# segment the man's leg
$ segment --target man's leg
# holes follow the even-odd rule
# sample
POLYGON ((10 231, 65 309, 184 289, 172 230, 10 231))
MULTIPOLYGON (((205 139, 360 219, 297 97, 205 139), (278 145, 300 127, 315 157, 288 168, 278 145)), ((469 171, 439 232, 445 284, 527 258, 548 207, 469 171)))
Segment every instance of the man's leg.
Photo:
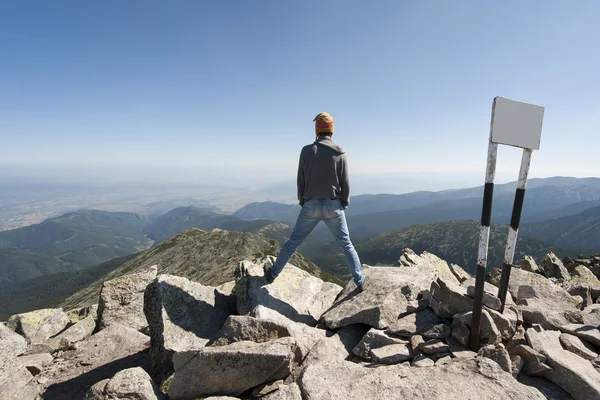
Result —
POLYGON ((278 277, 282 270, 296 250, 317 225, 320 220, 315 211, 317 201, 315 199, 304 204, 299 215, 295 226, 289 240, 284 244, 279 253, 276 261, 271 270, 271 274, 272 278, 278 277))
POLYGON ((364 277, 359 257, 351 241, 343 207, 338 200, 332 200, 327 207, 325 222, 334 236, 338 244, 342 249, 346 258, 348 267, 352 275, 354 281, 357 286, 363 285, 364 277))

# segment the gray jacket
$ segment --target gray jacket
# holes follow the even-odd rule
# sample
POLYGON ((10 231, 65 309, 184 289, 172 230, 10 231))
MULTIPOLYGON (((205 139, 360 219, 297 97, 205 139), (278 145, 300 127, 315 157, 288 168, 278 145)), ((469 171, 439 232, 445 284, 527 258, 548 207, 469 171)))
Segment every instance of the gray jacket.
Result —
POLYGON ((298 200, 302 206, 306 200, 317 198, 324 198, 328 199, 335 198, 339 199, 344 207, 349 206, 349 184, 348 167, 346 155, 343 149, 339 146, 328 136, 318 136, 314 143, 303 147, 300 155, 297 180, 298 194, 298 200))

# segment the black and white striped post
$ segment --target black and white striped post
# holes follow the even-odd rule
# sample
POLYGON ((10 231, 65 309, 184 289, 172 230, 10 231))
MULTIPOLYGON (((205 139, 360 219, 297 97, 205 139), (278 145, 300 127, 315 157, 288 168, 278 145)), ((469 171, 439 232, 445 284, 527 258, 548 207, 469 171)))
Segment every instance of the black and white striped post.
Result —
POLYGON ((484 286, 488 252, 492 210, 495 171, 498 149, 498 143, 523 148, 523 153, 504 258, 500 288, 498 294, 502 304, 501 313, 504 308, 512 264, 514 257, 529 168, 533 149, 539 149, 544 108, 533 105, 496 97, 493 103, 483 200, 476 275, 475 293, 470 336, 470 348, 474 351, 478 351, 480 339, 480 326, 483 303, 484 286))

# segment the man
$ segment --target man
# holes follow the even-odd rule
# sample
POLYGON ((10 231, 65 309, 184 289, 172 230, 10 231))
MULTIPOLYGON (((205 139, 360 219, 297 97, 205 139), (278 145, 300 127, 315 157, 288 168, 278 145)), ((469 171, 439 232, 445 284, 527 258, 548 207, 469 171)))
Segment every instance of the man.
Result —
POLYGON ((302 207, 295 226, 290 238, 282 248, 274 265, 269 269, 265 269, 265 277, 270 284, 277 277, 293 254, 320 221, 324 221, 334 236, 338 244, 342 248, 355 284, 361 291, 364 280, 360 260, 350 239, 344 211, 349 206, 349 186, 348 165, 346 155, 343 149, 332 141, 334 130, 334 120, 330 114, 323 112, 314 117, 315 125, 316 139, 314 143, 303 147, 300 156, 297 181, 299 202, 302 207))

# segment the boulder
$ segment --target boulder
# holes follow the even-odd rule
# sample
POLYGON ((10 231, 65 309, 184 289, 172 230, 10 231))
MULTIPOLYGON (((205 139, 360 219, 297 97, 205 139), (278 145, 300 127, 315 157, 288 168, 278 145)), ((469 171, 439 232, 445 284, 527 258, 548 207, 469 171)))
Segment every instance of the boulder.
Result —
POLYGON ((300 389, 296 383, 288 385, 283 385, 279 386, 279 390, 276 391, 262 398, 264 400, 302 400, 302 395, 300 389))
POLYGON ((65 312, 70 321, 74 324, 90 316, 95 320, 97 319, 98 305, 94 304, 89 306, 79 308, 71 310, 65 312))
MULTIPOLYGON (((415 279, 415 275, 422 272, 420 267, 365 267, 363 271, 365 276, 365 281, 362 292, 358 292, 352 282, 348 283, 331 308, 323 314, 321 319, 331 330, 347 325, 359 323, 365 324, 378 329, 385 329, 397 320, 401 314, 406 314, 410 301, 418 299, 421 294, 429 288, 429 283, 425 284, 425 279, 421 276, 415 279)), ((425 270, 431 276, 435 275, 433 271, 425 270)))
POLYGON ((435 361, 425 355, 418 355, 412 360, 411 365, 411 366, 416 367, 431 367, 435 366, 435 361))
POLYGON ((489 345, 483 347, 479 349, 478 356, 486 357, 494 361, 505 371, 512 374, 512 364, 509 353, 506 349, 502 348, 498 348, 493 345, 489 345))
POLYGON ((27 346, 27 350, 21 355, 25 356, 27 355, 44 354, 50 354, 54 352, 54 351, 51 347, 46 344, 31 344, 27 346))
POLYGON ((372 356, 371 351, 374 349, 394 344, 402 345, 406 345, 408 342, 404 340, 390 336, 385 331, 372 328, 363 337, 353 350, 354 354, 366 360, 371 360, 372 356))
POLYGON ((175 372, 173 380, 168 391, 168 395, 171 400, 185 399, 201 397, 212 395, 227 395, 236 396, 248 390, 264 383, 286 378, 292 371, 295 348, 295 342, 293 338, 287 337, 264 343, 258 343, 247 341, 237 342, 224 346, 208 347, 193 351, 176 352, 173 358, 175 372))
POLYGON ((420 334, 431 329, 442 322, 441 319, 430 309, 428 308, 424 310, 413 314, 407 315, 399 319, 390 325, 386 331, 389 334, 409 338, 416 334, 420 334))
POLYGON ((333 303, 341 288, 336 284, 325 282, 303 270, 288 263, 281 273, 273 283, 268 284, 264 278, 263 266, 244 261, 238 266, 240 278, 236 284, 235 292, 237 296, 237 307, 239 314, 247 314, 260 305, 275 310, 293 321, 315 326, 321 316, 333 303))
POLYGON ((517 383, 511 375, 506 373, 495 363, 483 357, 481 360, 463 360, 453 362, 433 368, 412 368, 401 365, 383 366, 376 368, 366 368, 360 365, 347 362, 313 365, 306 368, 299 377, 298 382, 305 400, 336 399, 356 400, 377 399, 401 400, 406 399, 449 400, 482 399, 509 400, 519 399, 546 400, 537 390, 517 383))
POLYGON ((510 357, 512 373, 513 377, 517 378, 521 371, 524 365, 524 361, 522 357, 518 355, 514 355, 510 357))
POLYGON ((523 384, 533 387, 539 390, 547 399, 556 400, 574 400, 572 396, 571 396, 558 386, 552 382, 548 380, 541 377, 530 376, 522 374, 518 376, 518 381, 523 384))
POLYGON ((98 325, 99 329, 103 329, 115 323, 125 325, 133 328, 139 331, 143 332, 147 329, 148 325, 144 312, 144 294, 146 287, 157 277, 157 266, 155 265, 142 272, 126 275, 104 282, 102 286, 98 308, 98 325))
POLYGON ((34 377, 17 358, 13 356, 6 356, 2 354, 0 357, 0 398, 4 400, 21 400, 22 392, 32 379, 34 377))
POLYGON ((583 315, 583 323, 587 325, 591 325, 600 326, 600 304, 593 304, 585 308, 582 313, 583 315))
POLYGON ((296 361, 299 362, 305 358, 318 341, 326 337, 327 331, 323 329, 314 328, 302 323, 295 322, 280 314, 276 311, 266 308, 262 306, 258 306, 252 313, 255 318, 272 321, 286 328, 292 337, 296 340, 297 352, 297 356, 296 361))
POLYGON ((420 335, 415 335, 410 338, 410 340, 411 350, 415 356, 421 354, 421 352, 418 347, 419 347, 419 345, 425 341, 423 337, 420 335))
POLYGON ((530 256, 525 256, 521 263, 519 267, 524 270, 530 272, 536 273, 540 272, 539 268, 535 260, 530 256))
POLYGON ((104 399, 109 400, 115 399, 148 400, 157 400, 165 398, 159 389, 145 370, 139 367, 135 367, 120 371, 111 379, 107 382, 104 388, 104 399))
POLYGON ((292 336, 287 327, 276 321, 268 319, 261 319, 249 316, 237 316, 233 315, 228 317, 221 329, 209 343, 209 345, 216 346, 221 346, 240 341, 252 341, 258 343, 266 342, 284 337, 292 336))
POLYGON ((104 389, 106 385, 110 380, 111 379, 103 379, 90 387, 85 396, 84 400, 105 400, 104 389))
POLYGON ((27 341, 20 335, 7 328, 4 324, 0 322, 0 347, 4 356, 16 356, 25 353, 27 346, 27 341))
POLYGON ((144 297, 144 312, 148 321, 152 345, 151 354, 156 363, 163 364, 167 369, 171 369, 171 359, 174 352, 203 348, 215 334, 219 331, 229 315, 226 301, 215 289, 189 280, 185 278, 168 275, 160 275, 147 287, 144 297))
MULTIPOLYGON (((500 310, 501 306, 501 302, 498 296, 498 288, 488 282, 484 282, 483 304, 493 310, 500 310)), ((475 297, 475 279, 471 278, 461 284, 462 287, 466 287, 467 293, 470 297, 475 297)), ((507 291, 507 296, 506 303, 514 303, 509 293, 507 291)))
POLYGON ((471 311, 473 308, 473 300, 468 294, 466 288, 465 288, 453 282, 439 278, 437 280, 431 283, 430 291, 432 296, 431 301, 431 307, 438 316, 446 318, 450 318, 455 314, 471 311))
POLYGON ((47 353, 46 354, 40 353, 42 354, 38 354, 18 357, 18 359, 27 369, 34 376, 39 374, 43 369, 48 364, 52 363, 53 359, 52 355, 47 353))
POLYGON ((423 353, 429 355, 440 353, 448 353, 450 350, 450 346, 443 341, 438 339, 432 339, 419 344, 419 350, 423 353))
POLYGON ((541 376, 550 371, 551 369, 546 363, 547 358, 542 354, 528 346, 524 345, 518 345, 509 352, 511 356, 518 356, 522 358, 524 364, 522 370, 523 373, 527 375, 541 376))
POLYGON ((410 344, 393 344, 377 348, 371 349, 370 355, 372 360, 376 363, 383 364, 396 364, 411 360, 413 356, 410 344))
POLYGON ((561 343, 565 349, 585 359, 590 360, 595 359, 598 355, 595 350, 592 346, 580 340, 579 337, 566 333, 562 333, 559 338, 561 343))
POLYGON ((32 344, 42 343, 51 337, 59 333, 71 322, 62 309, 42 309, 34 311, 15 315, 9 318, 7 325, 8 328, 25 337, 28 343, 34 343, 32 344))
POLYGON ((428 330, 422 333, 424 338, 431 339, 441 339, 449 337, 452 333, 452 328, 445 324, 437 324, 428 330))
POLYGON ((514 335, 508 340, 504 341, 505 347, 509 352, 510 353, 512 349, 520 345, 527 345, 527 342, 525 336, 525 330, 522 325, 518 325, 514 335))
POLYGON ((449 264, 449 267, 451 271, 460 283, 461 283, 471 278, 471 277, 472 276, 459 266, 455 264, 449 264))
POLYGON ((454 318, 452 324, 452 338, 456 340, 459 344, 465 347, 470 347, 470 329, 463 323, 457 318, 454 318))
POLYGON ((476 357, 477 353, 472 351, 468 348, 458 343, 454 338, 450 337, 445 340, 449 347, 451 355, 455 358, 462 359, 472 359, 476 357))
MULTIPOLYGON (((495 344, 501 341, 501 335, 492 318, 487 310, 482 310, 481 318, 480 323, 480 344, 495 344)), ((457 320, 470 329, 471 329, 472 311, 454 315, 454 319, 457 320)))
POLYGON ((568 271, 559 258, 551 252, 544 259, 540 267, 541 267, 542 273, 548 278, 556 278, 562 281, 570 280, 570 275, 568 271))
POLYGON ((591 364, 582 358, 562 348, 559 338, 561 332, 551 331, 546 331, 539 327, 536 327, 527 329, 526 334, 527 339, 531 347, 547 357, 547 363, 553 369, 544 375, 546 378, 555 383, 577 400, 600 398, 600 374, 595 370, 591 364))
POLYGON ((498 330, 502 340, 507 340, 511 339, 514 335, 516 331, 517 325, 517 316, 515 312, 508 308, 505 308, 504 313, 501 313, 495 310, 491 309, 486 310, 492 319, 495 325, 498 330))
POLYGON ((348 325, 338 330, 333 336, 320 339, 312 348, 301 365, 306 366, 315 363, 330 362, 348 360, 352 359, 354 355, 352 351, 355 348, 366 333, 365 329, 359 325, 348 325))
MULTIPOLYGON (((410 249, 404 249, 397 263, 398 266, 403 267, 419 267, 423 272, 427 271, 429 276, 427 279, 430 282, 437 277, 440 277, 446 281, 455 284, 459 284, 460 282, 456 272, 449 266, 447 262, 432 254, 424 251, 420 256, 410 249)), ((460 272, 462 269, 456 265, 456 271, 460 272)), ((465 270, 461 271, 466 274, 465 270)))
POLYGON ((96 327, 96 321, 92 315, 89 316, 77 322, 58 335, 49 339, 44 343, 54 351, 67 349, 75 343, 82 341, 91 336, 96 327))
POLYGON ((560 327, 560 330, 565 333, 569 333, 578 337, 582 340, 590 343, 597 347, 600 347, 600 330, 595 326, 588 325, 582 324, 568 324, 560 327))

